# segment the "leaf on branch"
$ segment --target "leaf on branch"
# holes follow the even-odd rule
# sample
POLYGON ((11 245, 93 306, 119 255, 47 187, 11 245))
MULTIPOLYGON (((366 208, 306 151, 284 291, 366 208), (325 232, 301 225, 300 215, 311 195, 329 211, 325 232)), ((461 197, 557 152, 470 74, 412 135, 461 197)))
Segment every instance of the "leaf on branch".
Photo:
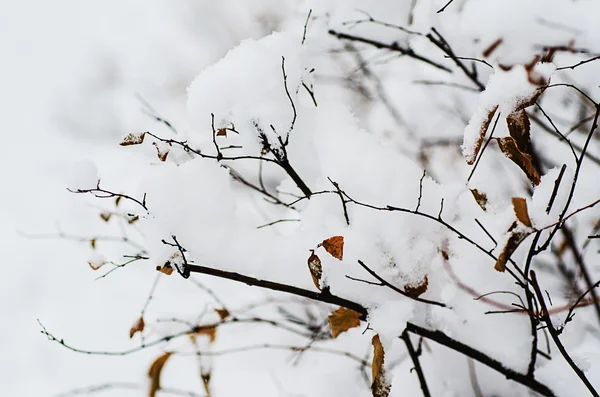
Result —
POLYGON ((328 253, 338 260, 342 260, 343 256, 344 238, 343 236, 334 236, 325 240, 317 246, 323 246, 328 253))
POLYGON ((118 196, 115 201, 115 206, 118 207, 122 198, 122 196, 118 196))
POLYGON ((143 317, 140 317, 134 324, 130 330, 130 339, 138 332, 143 332, 145 325, 143 317))
POLYGON ((193 339, 196 335, 205 335, 209 337, 209 342, 214 342, 216 338, 216 326, 211 326, 207 327, 199 327, 197 331, 192 334, 191 335, 193 339))
POLYGON ((132 224, 139 220, 140 219, 139 215, 135 215, 130 217, 127 219, 128 224, 132 224))
POLYGON ((153 142, 153 147, 154 145, 157 150, 157 155, 160 161, 165 162, 170 151, 170 146, 166 144, 160 144, 156 142, 153 142))
POLYGON ((360 326, 360 320, 361 314, 353 310, 343 307, 339 307, 338 309, 331 313, 328 317, 330 327, 332 336, 335 339, 340 334, 352 328, 360 326))
POLYGON ((230 312, 226 309, 214 309, 215 311, 219 316, 221 320, 225 320, 228 316, 229 318, 230 312))
POLYGON ((112 213, 108 212, 104 213, 100 213, 100 216, 103 221, 108 222, 110 219, 112 215, 112 213))
MULTIPOLYGON (((488 111, 486 116, 481 119, 481 123, 479 127, 479 133, 475 141, 470 145, 464 145, 463 155, 464 155, 467 161, 467 164, 472 165, 475 161, 480 150, 489 126, 498 108, 498 104, 488 111)), ((467 139, 467 135, 465 135, 465 140, 467 139)))
POLYGON ((486 211, 487 202, 488 202, 487 196, 485 193, 481 192, 477 189, 470 189, 470 190, 478 205, 485 211, 486 211))
POLYGON ((143 133, 131 133, 126 136, 120 144, 122 146, 126 146, 137 145, 143 143, 146 132, 141 132, 143 133))
POLYGON ((308 259, 308 265, 313 281, 313 282, 318 289, 321 290, 320 281, 322 277, 322 265, 320 259, 314 252, 314 250, 311 250, 311 254, 308 259))
POLYGON ((157 265, 156 270, 162 273, 167 275, 171 275, 173 273, 174 269, 173 267, 168 264, 163 265, 165 266, 158 266, 157 265))
POLYGON ((426 274, 424 278, 420 283, 416 284, 408 284, 404 286, 404 291, 411 297, 416 298, 418 297, 427 291, 428 287, 428 278, 426 274))
POLYGON ((532 184, 537 186, 540 182, 540 177, 533 165, 531 156, 528 154, 520 151, 516 141, 513 137, 506 137, 502 138, 496 138, 496 140, 502 153, 520 167, 525 173, 532 184))
POLYGON ((148 375, 151 380, 149 392, 149 397, 155 397, 158 390, 160 390, 160 378, 162 370, 171 353, 167 352, 157 358, 152 364, 149 370, 148 375))
POLYGON ((511 137, 513 137, 519 150, 524 153, 529 153, 530 133, 530 123, 528 115, 524 109, 519 109, 510 113, 506 119, 509 132, 511 137))
POLYGON ((216 132, 216 136, 225 136, 225 137, 227 136, 227 132, 226 128, 218 128, 216 132))
POLYGON ((107 263, 106 261, 100 260, 91 260, 87 262, 92 270, 97 270, 99 269, 107 263))
POLYGON ((494 267, 496 271, 503 272, 506 270, 506 264, 514 252, 525 238, 531 234, 531 233, 523 230, 517 227, 517 222, 514 222, 509 229, 510 234, 504 247, 498 258, 494 267))
POLYGON ((389 396, 391 389, 391 385, 386 381, 384 366, 384 349, 378 334, 375 334, 372 339, 372 343, 374 350, 372 365, 372 381, 371 388, 373 397, 385 397, 389 396))
POLYGON ((90 245, 92 249, 96 249, 96 244, 97 240, 95 239, 91 239, 90 241, 90 245))
POLYGON ((513 208, 517 218, 521 223, 528 227, 532 228, 532 223, 530 218, 528 214, 527 203, 524 198, 514 197, 512 200, 513 208))

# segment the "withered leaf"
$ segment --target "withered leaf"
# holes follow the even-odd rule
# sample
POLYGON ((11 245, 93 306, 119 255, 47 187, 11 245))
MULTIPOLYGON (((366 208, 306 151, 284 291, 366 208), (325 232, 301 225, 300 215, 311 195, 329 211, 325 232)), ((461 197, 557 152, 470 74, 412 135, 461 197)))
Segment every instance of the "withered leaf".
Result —
POLYGON ((337 338, 338 335, 352 328, 356 327, 360 325, 360 320, 361 314, 353 310, 344 307, 340 307, 331 313, 328 317, 331 333, 333 338, 337 338))
POLYGON ((100 213, 100 216, 103 221, 108 222, 110 219, 112 215, 112 213, 108 212, 104 213, 100 213))
POLYGON ((138 332, 143 332, 145 325, 143 317, 140 317, 134 324, 131 328, 130 331, 130 339, 138 332))
POLYGON ((225 136, 225 137, 227 136, 227 132, 226 128, 218 128, 216 132, 216 136, 225 136))
POLYGON ((136 216, 129 217, 127 221, 129 223, 127 224, 132 224, 139 220, 140 219, 139 215, 134 215, 136 216))
POLYGON ((122 196, 118 196, 115 200, 115 206, 118 207, 122 198, 122 196))
POLYGON ((516 227, 518 223, 514 222, 509 230, 510 235, 503 249, 498 258, 494 267, 496 271, 503 272, 506 270, 506 264, 514 252, 525 238, 529 236, 530 232, 521 231, 517 231, 516 227))
POLYGON ((96 249, 96 244, 97 240, 95 238, 90 240, 90 244, 92 249, 96 249))
POLYGON ((512 137, 505 137, 503 138, 496 138, 496 140, 502 153, 520 167, 533 185, 538 185, 540 182, 540 176, 533 165, 531 156, 528 154, 520 151, 514 138, 512 137))
POLYGON ((143 133, 131 133, 126 136, 120 144, 121 146, 125 146, 136 145, 143 143, 146 132, 141 132, 143 133))
POLYGON ((470 189, 470 190, 478 205, 485 211, 486 211, 487 202, 488 202, 487 196, 485 193, 481 192, 477 189, 470 189))
POLYGON ((385 378, 384 361, 384 349, 378 334, 375 334, 372 339, 372 343, 374 350, 372 365, 372 381, 371 388, 373 397, 385 397, 389 396, 391 390, 391 386, 385 378))
POLYGON ((88 264, 92 270, 97 270, 99 269, 107 263, 108 262, 102 261, 90 261, 92 260, 88 261, 88 264))
POLYGON ((167 147, 163 147, 156 143, 156 142, 152 142, 155 147, 157 151, 157 155, 160 161, 165 162, 170 151, 171 150, 167 147))
POLYGON ((199 327, 195 333, 193 334, 198 335, 205 335, 209 337, 209 342, 214 342, 216 338, 216 326, 205 326, 203 327, 199 327))
POLYGON ((472 153, 468 153, 467 160, 467 164, 472 165, 475 161, 479 153, 483 141, 487 132, 489 126, 498 108, 498 104, 488 111, 487 117, 483 121, 479 129, 479 135, 473 147, 472 153))
POLYGON ((156 270, 162 273, 167 275, 171 275, 174 271, 174 268, 168 264, 163 265, 165 266, 158 266, 157 265, 156 270))
POLYGON ((426 274, 424 278, 420 283, 416 284, 408 284, 404 286, 404 291, 411 297, 416 298, 427 291, 428 287, 428 278, 426 274))
POLYGON ((344 236, 333 236, 323 241, 319 246, 323 246, 327 252, 335 258, 339 260, 343 260, 344 236))
POLYGON ((524 153, 528 153, 529 148, 530 136, 530 123, 528 115, 524 109, 519 109, 521 110, 516 110, 509 114, 506 119, 508 128, 510 135, 515 139, 517 147, 520 151, 524 153))
POLYGON ((503 41, 503 39, 501 38, 499 38, 496 40, 482 52, 482 55, 486 58, 488 58, 497 48, 503 41))
POLYGON ((313 282, 318 289, 321 290, 320 281, 322 277, 322 265, 320 259, 314 252, 314 250, 311 250, 311 254, 308 259, 307 263, 308 263, 309 270, 311 274, 313 282))
POLYGON ((528 214, 527 203, 524 198, 514 197, 512 201, 513 208, 517 218, 521 223, 528 227, 532 227, 532 223, 530 218, 528 214))
POLYGON ((215 311, 219 316, 221 320, 223 320, 229 317, 230 313, 227 309, 215 309, 215 311))
POLYGON ((164 366, 171 354, 170 352, 167 352, 157 358, 152 364, 149 370, 148 375, 151 380, 149 392, 149 397, 155 397, 158 390, 160 390, 160 378, 162 370, 164 366))

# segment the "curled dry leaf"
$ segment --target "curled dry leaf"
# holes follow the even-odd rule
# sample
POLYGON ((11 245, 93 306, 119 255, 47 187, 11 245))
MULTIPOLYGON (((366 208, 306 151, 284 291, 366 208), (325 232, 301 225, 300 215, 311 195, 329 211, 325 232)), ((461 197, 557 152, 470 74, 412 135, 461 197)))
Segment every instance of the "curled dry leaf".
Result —
POLYGON ((514 252, 522 242, 525 238, 531 234, 531 232, 525 231, 517 227, 517 222, 514 222, 510 228, 508 232, 510 233, 506 243, 503 249, 498 258, 494 267, 496 271, 503 272, 506 270, 506 264, 514 252))
POLYGON ((374 350, 372 365, 372 381, 371 388, 373 397, 385 397, 389 396, 391 389, 391 385, 386 381, 384 366, 384 349, 378 334, 375 334, 372 339, 372 343, 374 350))
POLYGON ((531 154, 529 153, 530 133, 530 123, 528 115, 524 109, 519 109, 510 113, 506 119, 509 132, 511 137, 515 139, 517 147, 521 152, 531 154))
POLYGON ((215 311, 219 316, 221 320, 225 320, 228 316, 229 318, 230 312, 226 309, 215 309, 215 311))
POLYGON ((173 273, 174 269, 174 268, 167 263, 163 266, 158 266, 157 265, 156 270, 162 273, 167 275, 171 275, 173 273))
POLYGON ((519 150, 516 140, 512 137, 506 137, 502 138, 495 138, 498 144, 502 153, 520 167, 525 173, 532 184, 537 186, 540 182, 540 176, 533 165, 531 156, 530 155, 519 150))
POLYGON ((96 244, 97 240, 95 238, 90 240, 90 245, 92 249, 96 249, 96 244))
POLYGON ((487 111, 486 115, 481 121, 479 128, 479 133, 473 145, 470 145, 465 142, 463 144, 464 149, 463 152, 468 165, 473 165, 478 155, 489 126, 498 108, 498 104, 487 111))
POLYGON ((226 128, 218 128, 216 132, 216 136, 225 136, 225 137, 227 136, 227 132, 226 128))
POLYGON ((131 133, 126 136, 120 144, 121 146, 125 146, 136 145, 143 143, 146 132, 141 132, 143 133, 131 133))
POLYGON ((92 260, 88 261, 88 264, 92 270, 97 270, 103 266, 108 262, 105 261, 92 260))
POLYGON ((100 216, 103 221, 108 222, 110 219, 112 215, 112 213, 108 212, 104 212, 106 213, 100 213, 100 216))
POLYGON ((151 379, 149 393, 149 397, 155 397, 158 390, 160 390, 160 377, 164 366, 171 354, 170 352, 167 352, 157 358, 152 364, 149 370, 148 375, 151 379))
POLYGON ((360 320, 361 314, 353 310, 343 307, 339 307, 338 309, 331 313, 328 317, 331 333, 333 338, 337 338, 338 335, 352 328, 356 327, 360 325, 360 320))
POLYGON ((195 332, 189 334, 193 341, 195 342, 195 337, 198 335, 205 335, 209 337, 209 342, 214 342, 216 338, 216 326, 199 326, 195 331, 195 332))
POLYGON ((496 40, 483 51, 482 54, 485 58, 487 58, 497 49, 500 44, 502 44, 503 40, 502 38, 499 38, 496 40))
POLYGON ((344 236, 333 236, 323 241, 319 246, 323 246, 327 252, 335 258, 339 260, 343 260, 344 236))
POLYGON ((311 254, 308 259, 308 264, 309 270, 311 274, 313 282, 318 289, 321 290, 320 281, 322 277, 322 265, 320 259, 314 252, 314 250, 311 250, 311 254))
POLYGON ((424 278, 420 283, 416 284, 408 284, 404 286, 404 290, 409 296, 414 298, 418 297, 427 291, 428 287, 428 278, 426 274, 424 278))
POLYGON ((129 216, 127 220, 128 224, 132 224, 136 222, 140 219, 139 215, 135 215, 133 216, 129 216))
POLYGON ((524 225, 531 228, 532 224, 531 220, 528 214, 527 203, 524 198, 515 197, 511 199, 514 211, 518 220, 524 225))
POLYGON ((476 189, 470 189, 470 190, 478 205, 485 211, 486 211, 487 201, 488 203, 487 195, 484 193, 476 189))
POLYGON ((165 162, 170 151, 170 147, 166 144, 158 144, 157 142, 153 142, 153 147, 154 145, 157 150, 157 155, 160 161, 165 162))
POLYGON ((122 196, 118 196, 115 200, 115 206, 118 207, 122 198, 122 196))
POLYGON ((134 324, 131 328, 130 331, 130 338, 134 338, 132 337, 138 332, 143 332, 145 325, 143 317, 140 317, 134 324))

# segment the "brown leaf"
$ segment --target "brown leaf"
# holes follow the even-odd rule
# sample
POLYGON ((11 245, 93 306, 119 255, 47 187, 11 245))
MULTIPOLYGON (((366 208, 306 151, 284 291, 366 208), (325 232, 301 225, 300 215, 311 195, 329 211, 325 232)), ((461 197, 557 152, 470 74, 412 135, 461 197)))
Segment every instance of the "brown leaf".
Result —
POLYGON ((215 311, 219 316, 221 320, 225 320, 228 316, 229 318, 230 312, 226 309, 215 309, 215 311))
POLYGON ((483 121, 480 127, 479 132, 479 136, 473 147, 473 152, 468 155, 467 164, 471 165, 474 163, 481 148, 481 146, 487 132, 487 130, 498 108, 498 105, 496 105, 488 112, 487 116, 483 121))
POLYGON ((391 389, 391 385, 385 380, 384 359, 384 349, 378 334, 375 334, 372 339, 372 343, 374 350, 372 365, 372 381, 371 388, 373 397, 385 397, 389 396, 391 389))
POLYGON ((225 137, 227 136, 227 132, 226 128, 218 128, 216 132, 216 136, 225 136, 225 137))
POLYGON ((197 335, 205 335, 209 337, 209 342, 214 342, 216 338, 216 326, 210 326, 206 327, 201 327, 194 333, 197 335))
POLYGON ((503 39, 501 38, 499 38, 495 41, 482 52, 482 55, 486 58, 488 58, 497 48, 503 41, 503 39))
POLYGON ((118 207, 120 202, 122 198, 122 196, 118 196, 115 201, 115 206, 118 207))
POLYGON ((420 283, 416 284, 408 284, 404 286, 404 291, 411 297, 416 298, 427 291, 428 287, 428 278, 426 274, 424 278, 420 283))
POLYGON ((100 213, 100 216, 103 221, 108 222, 110 219, 112 215, 112 213, 107 212, 105 213, 100 213))
POLYGON ((134 215, 136 216, 129 217, 127 221, 129 223, 127 224, 132 224, 139 220, 140 219, 139 215, 134 215))
POLYGON ((337 338, 338 335, 352 328, 356 327, 360 325, 360 320, 361 314, 357 312, 347 308, 343 307, 339 307, 338 309, 331 313, 328 317, 331 333, 333 338, 337 338))
POLYGON ((528 115, 524 109, 519 109, 521 110, 516 110, 509 114, 510 115, 506 118, 508 129, 510 134, 515 140, 518 148, 521 152, 525 153, 529 153, 530 131, 530 123, 528 115))
POLYGON ((97 240, 96 239, 92 239, 91 238, 90 243, 92 249, 96 249, 96 244, 97 240))
POLYGON ((101 261, 103 262, 89 261, 87 262, 92 270, 97 270, 99 269, 107 263, 108 262, 101 261))
POLYGON ((498 258, 494 267, 496 271, 503 272, 506 270, 506 264, 514 252, 525 238, 529 236, 530 232, 519 231, 515 231, 518 223, 514 222, 509 230, 510 234, 511 233, 503 249, 498 258))
POLYGON ((521 223, 528 227, 532 227, 532 223, 530 218, 528 214, 527 203, 524 198, 514 197, 512 201, 513 208, 517 218, 521 223))
POLYGON ((130 330, 130 339, 138 332, 143 332, 145 325, 143 317, 140 317, 134 324, 130 330))
POLYGON ((470 189, 470 190, 478 205, 485 211, 486 211, 487 202, 488 202, 487 196, 485 193, 481 192, 476 189, 470 189))
POLYGON ((160 161, 165 162, 169 153, 170 149, 166 147, 162 147, 158 144, 155 142, 153 142, 153 144, 157 150, 157 155, 160 161))
POLYGON ((171 353, 167 352, 157 358, 152 364, 149 370, 148 375, 150 377, 151 381, 149 392, 149 397, 155 397, 158 390, 160 390, 160 378, 162 370, 171 353))
POLYGON ((319 246, 323 246, 327 252, 335 258, 341 260, 343 259, 344 236, 333 236, 323 241, 319 246))
POLYGON ((146 132, 141 132, 143 133, 131 133, 126 136, 120 144, 121 146, 125 146, 136 145, 143 143, 146 132))
POLYGON ((174 269, 173 267, 168 264, 163 265, 165 266, 158 266, 157 265, 156 270, 162 273, 167 275, 171 275, 173 273, 174 269))
POLYGON ((495 138, 503 154, 521 168, 527 176, 530 181, 533 185, 538 185, 540 182, 540 177, 533 165, 531 156, 528 154, 520 151, 514 138, 512 137, 506 137, 502 138, 495 138))
POLYGON ((313 282, 318 289, 321 290, 320 283, 322 276, 322 265, 320 259, 314 252, 314 250, 311 250, 311 254, 308 259, 308 265, 313 281, 313 282))

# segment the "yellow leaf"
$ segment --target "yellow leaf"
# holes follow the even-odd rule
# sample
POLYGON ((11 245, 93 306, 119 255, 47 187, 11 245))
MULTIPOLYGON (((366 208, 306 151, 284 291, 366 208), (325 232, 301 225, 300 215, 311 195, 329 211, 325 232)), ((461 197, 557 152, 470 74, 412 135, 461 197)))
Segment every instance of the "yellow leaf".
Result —
POLYGON ((148 375, 150 377, 151 381, 149 393, 149 397, 155 397, 158 390, 160 390, 160 378, 162 370, 171 353, 167 352, 156 359, 152 364, 149 370, 148 375))
POLYGON ((143 143, 145 135, 145 132, 141 133, 131 133, 126 136, 120 144, 121 146, 125 146, 136 145, 143 143))
POLYGON ((223 320, 230 316, 230 312, 226 309, 215 309, 215 311, 219 316, 221 320, 223 320))
POLYGON ((512 137, 506 137, 502 138, 495 138, 498 144, 502 153, 520 167, 525 173, 533 185, 538 185, 540 182, 540 176, 533 166, 532 159, 530 155, 519 150, 516 140, 512 137))
POLYGON ((342 260, 343 258, 344 236, 333 236, 323 241, 319 246, 323 246, 328 253, 338 260, 342 260))
POLYGON ((428 288, 428 278, 426 274, 424 278, 421 282, 417 284, 408 284, 404 286, 404 291, 411 297, 415 298, 426 292, 428 288))
POLYGON ((385 378, 384 361, 384 349, 378 334, 375 334, 372 339, 372 343, 374 350, 372 365, 372 381, 371 388, 373 397, 385 397, 389 396, 391 390, 391 386, 385 378))
POLYGON ((134 324, 130 330, 130 338, 131 338, 138 332, 143 332, 145 325, 143 317, 140 317, 134 324))
POLYGON ((322 267, 320 259, 317 255, 314 254, 314 250, 311 250, 312 253, 308 259, 308 265, 313 281, 313 282, 318 289, 321 290, 320 283, 322 276, 322 267))
POLYGON ((513 208, 517 218, 521 223, 528 227, 532 227, 532 223, 530 218, 528 214, 527 203, 524 198, 514 197, 512 200, 513 208))
POLYGON ((360 320, 361 314, 357 312, 350 309, 344 307, 340 307, 328 316, 328 320, 330 325, 331 333, 333 338, 337 338, 338 335, 352 328, 356 327, 360 325, 360 320))
POLYGON ((486 194, 481 192, 476 189, 470 189, 470 190, 478 205, 485 211, 486 211, 487 202, 488 202, 486 194))

